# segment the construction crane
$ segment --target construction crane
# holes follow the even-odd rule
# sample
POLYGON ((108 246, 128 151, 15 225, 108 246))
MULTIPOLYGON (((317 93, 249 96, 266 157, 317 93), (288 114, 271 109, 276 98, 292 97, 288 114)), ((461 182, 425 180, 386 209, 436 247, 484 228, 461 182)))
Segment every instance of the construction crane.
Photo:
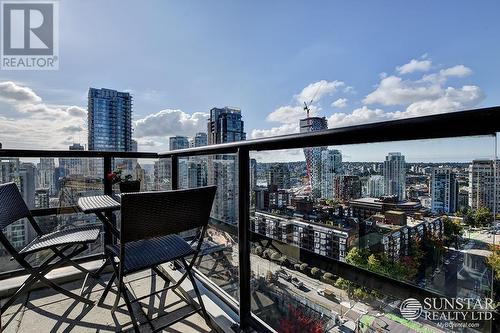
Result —
MULTIPOLYGON (((310 162, 311 158, 311 152, 309 148, 305 153, 306 155, 306 165, 308 181, 308 185, 306 187, 306 192, 310 192, 312 190, 312 186, 311 177, 312 179, 310 162)), ((308 104, 305 100, 304 102, 304 106, 303 108, 307 115, 307 123, 308 127, 311 126, 310 119, 310 110, 309 106, 313 104, 313 99, 311 99, 311 100, 308 104)))
POLYGON ((313 102, 312 98, 311 100, 308 104, 305 100, 304 102, 304 106, 303 108, 305 112, 306 110, 307 118, 311 117, 310 116, 310 109, 309 107, 313 102))

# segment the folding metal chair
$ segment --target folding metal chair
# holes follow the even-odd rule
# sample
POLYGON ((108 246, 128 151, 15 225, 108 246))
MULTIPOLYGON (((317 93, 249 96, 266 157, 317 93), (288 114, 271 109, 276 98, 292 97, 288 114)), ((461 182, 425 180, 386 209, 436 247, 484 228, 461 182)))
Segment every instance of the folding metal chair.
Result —
POLYGON ((132 308, 133 303, 158 293, 177 288, 187 276, 192 284, 200 306, 176 320, 156 329, 160 330, 201 311, 208 325, 210 321, 197 286, 191 271, 200 250, 206 230, 217 186, 210 186, 193 189, 156 192, 126 193, 121 195, 121 217, 120 244, 107 246, 112 256, 111 261, 113 265, 114 272, 104 291, 99 304, 103 301, 110 290, 116 277, 117 279, 117 295, 112 311, 117 310, 119 299, 123 297, 136 332, 139 332, 139 327, 132 308), (127 294, 128 290, 123 280, 125 276, 142 270, 151 269, 167 282, 171 282, 158 267, 161 264, 174 261, 180 262, 185 271, 181 278, 174 284, 148 295, 131 300, 127 294), (181 232, 195 229, 199 230, 195 249, 177 234, 181 232), (185 257, 192 256, 191 260, 188 265, 185 257))
POLYGON ((38 281, 69 297, 87 304, 94 304, 90 300, 67 290, 46 278, 44 276, 52 270, 68 263, 86 274, 93 274, 71 259, 87 249, 89 243, 95 242, 99 238, 100 228, 95 226, 86 226, 70 228, 50 233, 44 234, 27 207, 15 183, 8 183, 0 185, 0 242, 4 247, 12 256, 30 275, 20 287, 6 302, 1 308, 1 314, 19 297, 26 292, 38 281), (31 242, 22 249, 18 251, 11 243, 4 234, 3 230, 8 226, 23 218, 27 218, 37 235, 31 242), (40 266, 34 266, 29 263, 26 256, 46 250, 53 252, 40 266), (72 248, 72 251, 68 254, 65 253, 72 248))

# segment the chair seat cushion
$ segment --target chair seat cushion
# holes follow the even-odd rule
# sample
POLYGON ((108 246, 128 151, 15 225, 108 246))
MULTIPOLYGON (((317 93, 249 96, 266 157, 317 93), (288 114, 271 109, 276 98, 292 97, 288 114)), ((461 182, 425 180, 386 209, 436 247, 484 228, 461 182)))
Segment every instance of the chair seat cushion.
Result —
POLYGON ((100 231, 100 227, 96 226, 83 226, 79 227, 75 227, 69 228, 43 235, 37 237, 21 250, 20 253, 27 254, 35 252, 55 246, 61 246, 73 244, 83 244, 95 242, 99 236, 100 231))
MULTIPOLYGON (((183 239, 177 235, 170 235, 162 237, 126 243, 125 248, 124 271, 129 273, 153 267, 163 263, 169 262, 192 254, 195 252, 189 244, 183 239)), ((119 258, 120 254, 120 245, 112 245, 107 247, 113 255, 119 258)))

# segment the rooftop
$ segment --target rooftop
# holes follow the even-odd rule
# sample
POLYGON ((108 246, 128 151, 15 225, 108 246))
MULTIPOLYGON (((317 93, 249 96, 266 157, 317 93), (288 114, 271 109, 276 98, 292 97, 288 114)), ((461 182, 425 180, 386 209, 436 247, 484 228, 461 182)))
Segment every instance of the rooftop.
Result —
POLYGON ((369 197, 364 197, 362 198, 354 199, 349 202, 356 203, 379 204, 382 205, 382 204, 404 206, 410 206, 419 205, 420 203, 416 201, 410 201, 406 200, 394 202, 385 202, 379 198, 369 197))
MULTIPOLYGON (((421 270, 430 285, 415 280, 409 273, 401 277, 329 257, 318 251, 285 244, 250 230, 250 221, 252 214, 250 179, 250 152, 287 149, 409 140, 433 139, 492 134, 500 131, 500 108, 487 109, 391 121, 309 133, 227 143, 172 151, 161 154, 153 153, 97 151, 72 151, 0 150, 0 158, 93 158, 102 162, 97 179, 103 180, 102 186, 95 188, 101 193, 112 195, 118 193, 107 176, 112 170, 113 159, 153 159, 159 171, 165 166, 161 162, 170 162, 172 172, 155 180, 155 190, 167 190, 180 188, 179 159, 194 156, 236 154, 237 158, 228 160, 237 162, 235 181, 237 192, 234 224, 222 218, 211 218, 207 240, 213 249, 197 266, 196 281, 211 318, 211 327, 207 326, 201 316, 195 315, 182 320, 169 328, 166 332, 231 332, 236 322, 246 330, 254 329, 260 332, 274 332, 279 329, 282 319, 294 319, 292 314, 304 309, 306 315, 322 324, 322 318, 328 317, 327 326, 336 325, 337 314, 351 326, 363 312, 378 315, 381 310, 386 322, 400 320, 399 301, 409 298, 422 299, 452 295, 480 297, 490 296, 492 281, 468 279, 465 286, 460 280, 462 267, 474 272, 469 276, 492 277, 483 259, 480 266, 461 253, 455 258, 447 250, 436 264, 440 273, 421 270), (360 300, 348 295, 349 290, 337 288, 336 300, 329 300, 317 292, 319 286, 334 284, 332 277, 351 281, 362 295, 373 291, 378 293, 375 300, 366 299, 360 300), (253 252, 259 246, 278 251, 280 262, 266 256, 271 251, 253 252), (290 281, 274 276, 273 272, 283 269, 296 279, 290 281), (448 283, 452 277, 456 283, 448 283)), ((126 309, 122 305, 113 315, 110 310, 114 293, 109 294, 104 303, 85 306, 48 289, 37 289, 30 292, 2 315, 2 332, 86 331, 129 331, 132 327, 126 309)), ((142 323, 141 331, 148 332, 175 318, 180 318, 195 304, 191 282, 185 280, 178 292, 160 293, 135 304, 134 313, 142 323), (189 304, 182 303, 181 298, 185 298, 189 304)), ((63 210, 59 207, 34 208, 31 213, 37 218, 45 219, 50 228, 92 221, 85 217, 72 205, 63 210)), ((162 288, 163 281, 147 271, 130 277, 125 281, 136 298, 162 288)), ((0 297, 7 297, 2 291, 10 282, 12 290, 18 289, 9 279, 18 279, 17 286, 23 283, 27 272, 18 266, 6 270, 3 265, 0 280, 0 297)), ((89 279, 83 294, 94 301, 98 300, 109 277, 106 273, 98 280, 89 279)), ((103 258, 102 239, 79 260, 83 265, 103 258)), ((73 273, 70 280, 56 282, 78 293, 84 280, 73 273)), ((477 241, 468 240, 463 252, 470 250, 481 250, 479 240, 488 238, 487 234, 471 234, 477 241)), ((161 266, 175 281, 180 273, 166 265, 161 266)), ((362 198, 352 202, 382 204, 378 198, 362 198)), ((345 242, 335 242, 335 251, 346 253, 345 242)), ((420 203, 407 201, 400 204, 411 206, 407 210, 420 203)), ((87 194, 95 189, 90 186, 82 188, 87 194)))

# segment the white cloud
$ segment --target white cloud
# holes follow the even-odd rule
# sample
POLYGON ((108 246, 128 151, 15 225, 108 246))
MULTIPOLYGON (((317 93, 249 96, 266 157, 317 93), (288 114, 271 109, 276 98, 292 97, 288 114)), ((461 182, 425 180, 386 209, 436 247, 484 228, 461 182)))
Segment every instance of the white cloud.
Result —
POLYGON ((448 77, 465 77, 472 73, 471 69, 463 65, 458 65, 441 70, 438 72, 424 75, 421 79, 413 80, 408 79, 404 80, 396 75, 381 78, 380 82, 374 91, 370 93, 363 99, 363 103, 368 105, 377 104, 388 106, 393 106, 397 105, 406 107, 406 110, 398 113, 402 116, 418 116, 442 112, 448 112, 473 107, 477 105, 484 99, 484 95, 479 87, 470 85, 457 88, 446 86, 448 77))
POLYGON ((484 94, 478 86, 466 86, 459 88, 448 87, 444 90, 443 95, 435 99, 422 100, 408 105, 404 111, 387 112, 381 109, 371 109, 366 106, 353 110, 352 113, 335 113, 328 118, 328 124, 330 128, 349 126, 390 120, 423 116, 427 115, 451 112, 473 108, 478 105, 484 98, 484 94))
MULTIPOLYGON (((365 105, 348 112, 337 112, 327 116, 329 128, 349 126, 412 117, 424 116, 432 114, 452 112, 477 107, 486 97, 478 85, 464 85, 460 87, 448 86, 447 82, 450 77, 462 78, 471 74, 473 70, 463 65, 457 65, 431 73, 427 73, 418 79, 404 79, 396 75, 388 75, 384 73, 379 75, 379 83, 373 91, 367 95, 362 101, 365 105), (374 104, 393 107, 389 110, 378 107, 370 107, 374 104)), ((300 101, 313 97, 314 88, 322 92, 317 94, 320 98, 315 98, 315 103, 319 101, 322 96, 338 91, 337 87, 343 87, 344 93, 346 89, 353 91, 354 89, 339 81, 332 81, 327 86, 326 81, 319 81, 306 86, 300 94, 294 96, 297 104, 279 107, 268 115, 266 120, 280 124, 269 129, 254 129, 251 134, 251 138, 257 138, 295 133, 299 131, 298 121, 305 115, 300 101)), ((409 63, 397 68, 400 73, 410 73, 416 71, 429 71, 433 65, 426 55, 419 60, 412 59, 409 63)), ((332 107, 340 108, 347 106, 347 98, 340 97, 331 103, 332 107)), ((317 103, 311 106, 311 115, 318 116, 322 110, 317 103)))
POLYGON ((347 101, 349 101, 345 98, 340 98, 331 103, 331 106, 337 108, 343 108, 347 106, 347 101))
POLYGON ((283 162, 298 161, 304 160, 304 154, 303 149, 287 149, 285 150, 262 151, 252 152, 251 157, 257 159, 261 163, 283 162))
POLYGON ((7 102, 14 103, 39 103, 43 100, 30 88, 21 86, 11 81, 7 81, 3 82, 0 82, 0 99, 7 102))
POLYGON ((177 109, 165 109, 153 114, 151 114, 135 122, 135 127, 134 136, 138 138, 167 137, 178 135, 192 136, 197 132, 201 131, 206 132, 208 113, 197 112, 189 114, 177 109))
POLYGON ((328 118, 328 124, 329 128, 342 127, 375 122, 387 120, 393 117, 379 109, 371 109, 364 105, 363 107, 353 110, 352 113, 336 113, 332 115, 328 118))
POLYGON ((140 138, 142 139, 137 139, 138 145, 140 146, 149 147, 153 147, 162 145, 162 143, 160 142, 148 139, 144 139, 140 138))
MULTIPOLYGON (((337 92, 340 87, 344 87, 350 91, 354 90, 351 86, 346 87, 344 82, 336 80, 332 81, 321 80, 308 85, 298 94, 294 95, 295 104, 290 105, 286 105, 278 107, 265 118, 268 122, 281 124, 268 129, 254 129, 251 133, 249 138, 258 138, 295 133, 299 131, 299 121, 307 116, 303 103, 308 103, 309 111, 309 116, 318 116, 322 108, 317 104, 326 96, 337 92), (312 99, 314 103, 310 103, 312 99)), ((340 98, 336 102, 337 107, 341 107, 348 100, 340 98)))
POLYGON ((303 89, 300 93, 294 96, 297 102, 302 105, 304 102, 308 103, 312 100, 313 102, 317 102, 324 96, 336 92, 339 87, 345 86, 344 82, 336 80, 332 81, 321 80, 310 84, 303 89))
POLYGON ((365 97, 362 102, 365 104, 400 105, 408 104, 422 100, 438 98, 442 92, 441 86, 437 83, 428 81, 418 80, 419 81, 405 80, 396 76, 389 76, 382 79, 376 89, 365 97))
POLYGON ((423 72, 430 70, 432 63, 430 60, 420 60, 412 59, 410 62, 405 64, 401 66, 396 67, 396 71, 397 70, 399 74, 405 74, 412 73, 418 71, 425 71, 423 72))
POLYGON ((445 78, 453 76, 458 77, 463 77, 468 76, 472 74, 472 70, 469 68, 463 65, 457 65, 446 69, 440 70, 440 75, 445 78))
MULTIPOLYGON (((286 105, 288 106, 282 106, 278 108, 274 111, 269 114, 265 119, 270 122, 283 123, 298 123, 300 119, 305 118, 306 116, 306 112, 303 106, 298 105, 294 106, 286 105)), ((313 104, 309 106, 310 111, 310 115, 313 116, 317 115, 319 111, 319 108, 313 104)))
POLYGON ((6 148, 23 148, 60 149, 67 148, 67 143, 81 140, 86 143, 86 112, 84 108, 78 106, 56 105, 44 103, 41 97, 36 94, 34 90, 21 84, 9 81, 0 82, 0 103, 3 111, 0 117, 0 140, 6 148))
POLYGON ((404 112, 395 112, 394 115, 397 118, 415 117, 433 114, 450 112, 468 109, 476 106, 486 97, 482 91, 478 86, 468 85, 459 88, 448 87, 444 90, 442 96, 436 99, 430 100, 424 100, 410 104, 404 112))
POLYGON ((64 127, 63 128, 62 126, 61 131, 69 134, 73 134, 83 132, 84 130, 81 125, 69 125, 64 127))
POLYGON ((352 94, 356 94, 356 91, 353 86, 346 86, 343 90, 344 93, 352 94))
POLYGON ((256 129, 252 130, 251 134, 251 138, 253 139, 267 137, 277 136, 295 133, 299 131, 299 129, 298 122, 294 123, 288 123, 277 127, 273 127, 270 129, 256 129))

